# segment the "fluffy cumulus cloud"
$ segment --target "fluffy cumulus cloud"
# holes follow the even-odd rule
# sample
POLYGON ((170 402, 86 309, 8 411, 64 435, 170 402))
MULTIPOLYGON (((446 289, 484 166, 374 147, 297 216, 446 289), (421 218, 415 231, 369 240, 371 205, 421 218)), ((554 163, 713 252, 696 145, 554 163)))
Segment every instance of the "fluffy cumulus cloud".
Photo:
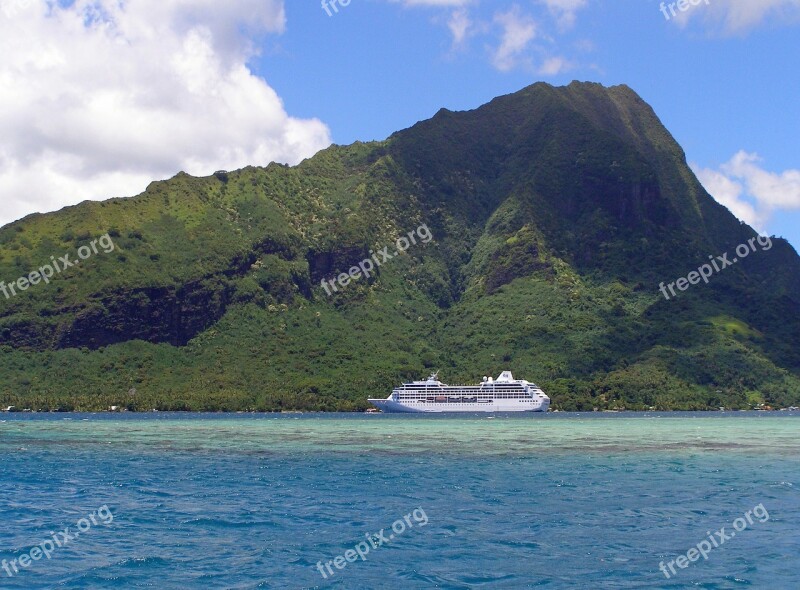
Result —
POLYGON ((757 154, 740 151, 717 170, 696 166, 692 166, 699 179, 709 193, 739 218, 760 231, 765 232, 771 217, 779 211, 800 210, 800 170, 793 169, 778 173, 768 171, 761 166, 762 161, 757 154))
POLYGON ((674 21, 681 26, 686 26, 692 21, 699 21, 713 29, 718 29, 727 34, 738 34, 748 31, 757 26, 769 22, 777 22, 781 23, 800 22, 800 0, 699 0, 691 2, 686 10, 682 11, 678 9, 678 2, 674 0, 668 0, 665 5, 674 4, 673 10, 675 17, 674 21))
POLYGON ((213 0, 78 0, 71 4, 40 0, 0 0, 0 159, 0 225, 35 211, 47 211, 84 200, 137 194, 153 179, 166 178, 181 170, 198 175, 272 161, 295 163, 330 144, 330 130, 320 121, 289 117, 281 100, 265 80, 254 75, 247 66, 257 36, 282 33, 286 23, 282 0, 239 0, 230 3, 213 0))

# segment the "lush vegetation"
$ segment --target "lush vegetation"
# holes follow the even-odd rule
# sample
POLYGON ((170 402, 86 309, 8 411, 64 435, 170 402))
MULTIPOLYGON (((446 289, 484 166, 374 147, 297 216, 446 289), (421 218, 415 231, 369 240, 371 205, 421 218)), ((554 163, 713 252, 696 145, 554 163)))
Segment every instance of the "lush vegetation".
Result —
POLYGON ((800 258, 783 239, 667 302, 657 287, 686 275, 713 255, 729 252, 756 234, 709 198, 687 167, 683 153, 649 107, 628 88, 575 83, 562 89, 538 84, 465 114, 445 111, 382 142, 331 147, 294 168, 274 164, 195 179, 184 174, 153 184, 139 197, 82 204, 54 214, 35 215, 0 229, 0 280, 10 283, 51 261, 108 232, 116 246, 8 299, 0 294, 0 404, 40 410, 99 410, 114 405, 134 410, 364 410, 370 396, 385 396, 396 383, 437 370, 446 382, 468 382, 507 369, 541 384, 559 409, 694 409, 800 405, 800 258), (354 265, 424 223, 435 238, 383 264, 369 281, 361 278, 329 297, 320 285, 354 265))

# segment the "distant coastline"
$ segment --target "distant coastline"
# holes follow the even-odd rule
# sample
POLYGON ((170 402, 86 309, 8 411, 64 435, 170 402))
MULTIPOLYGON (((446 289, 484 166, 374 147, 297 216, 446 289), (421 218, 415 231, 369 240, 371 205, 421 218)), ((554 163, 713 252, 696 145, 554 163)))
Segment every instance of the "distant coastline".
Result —
MULTIPOLYGON (((96 414, 109 415, 142 415, 165 414, 200 415, 308 415, 316 414, 389 415, 385 413, 354 410, 282 410, 278 411, 234 410, 124 410, 35 410, 31 409, 11 410, 0 408, 0 416, 19 415, 63 414, 68 415, 96 414)), ((531 414, 522 414, 529 416, 541 416, 545 414, 577 414, 602 415, 615 414, 638 415, 698 413, 711 414, 770 414, 800 412, 800 407, 789 407, 785 408, 753 409, 695 409, 691 410, 675 409, 641 410, 597 410, 581 411, 552 409, 545 413, 531 414)), ((495 415, 507 416, 516 414, 508 412, 499 412, 495 414, 477 413, 473 414, 484 417, 495 415)), ((471 416, 471 413, 445 413, 439 415, 456 417, 463 416, 471 416)), ((417 416, 426 414, 414 414, 417 416)))

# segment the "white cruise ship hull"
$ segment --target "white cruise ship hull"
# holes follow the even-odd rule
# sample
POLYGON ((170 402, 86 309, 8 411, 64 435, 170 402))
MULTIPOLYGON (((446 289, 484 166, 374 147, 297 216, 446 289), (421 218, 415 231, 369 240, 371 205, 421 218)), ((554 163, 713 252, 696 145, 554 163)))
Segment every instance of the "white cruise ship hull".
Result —
POLYGON ((389 399, 369 399, 368 401, 383 412, 388 413, 446 413, 455 412, 478 413, 483 412, 488 413, 511 412, 547 412, 550 402, 549 398, 541 402, 537 400, 497 400, 486 403, 477 402, 473 403, 424 402, 420 401, 396 402, 389 399))
POLYGON ((435 372, 426 381, 412 381, 395 388, 387 399, 369 399, 368 401, 380 410, 387 413, 452 413, 537 412, 547 412, 551 400, 538 386, 525 380, 514 379, 511 371, 504 371, 496 380, 485 376, 481 385, 469 386, 449 386, 439 381, 435 372))

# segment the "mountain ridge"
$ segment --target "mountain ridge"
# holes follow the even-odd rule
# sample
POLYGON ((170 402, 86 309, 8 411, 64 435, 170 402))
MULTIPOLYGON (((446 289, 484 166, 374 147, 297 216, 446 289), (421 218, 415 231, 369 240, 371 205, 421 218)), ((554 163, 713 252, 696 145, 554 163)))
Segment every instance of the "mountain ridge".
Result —
POLYGON ((799 314, 800 258, 787 241, 772 237, 772 246, 667 302, 657 285, 688 275, 711 256, 728 252, 758 235, 708 195, 686 164, 686 155, 650 107, 630 87, 575 82, 562 88, 538 83, 469 111, 441 111, 383 141, 332 146, 293 167, 273 163, 196 178, 183 173, 152 184, 138 197, 83 203, 52 214, 35 214, 0 229, 0 277, 9 281, 32 270, 55 253, 74 250, 107 232, 118 248, 12 300, 0 298, 0 404, 95 409, 117 404, 135 409, 365 409, 366 398, 436 367, 463 381, 508 368, 543 385, 557 408, 695 409, 799 404, 800 392, 799 314), (422 223, 429 227, 434 241, 411 249, 328 298, 320 282, 344 272, 422 223), (48 376, 59 366, 58 383, 48 376))

